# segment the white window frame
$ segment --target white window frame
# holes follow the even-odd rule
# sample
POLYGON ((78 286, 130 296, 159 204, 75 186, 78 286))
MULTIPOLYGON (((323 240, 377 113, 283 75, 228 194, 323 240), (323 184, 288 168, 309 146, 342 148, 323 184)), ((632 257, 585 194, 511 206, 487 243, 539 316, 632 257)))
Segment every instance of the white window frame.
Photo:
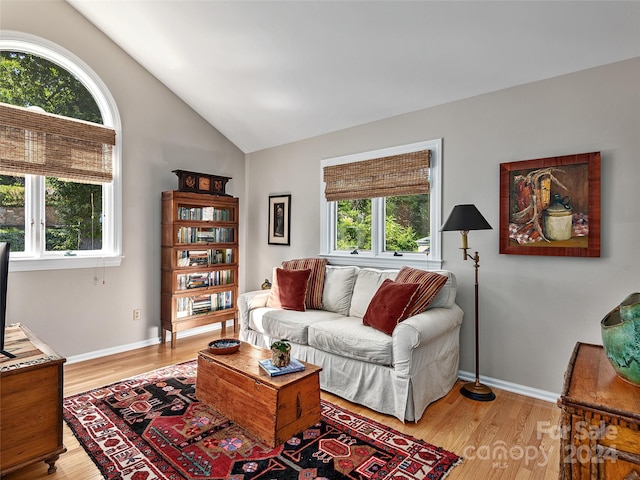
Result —
MULTIPOLYGON (((104 125, 113 128, 116 133, 116 144, 113 149, 112 170, 113 178, 112 182, 103 184, 103 233, 101 250, 62 252, 45 252, 44 232, 40 231, 40 239, 36 244, 36 235, 32 234, 26 237, 25 252, 11 252, 10 271, 28 271, 62 269, 111 267, 120 265, 122 258, 122 200, 121 155, 122 149, 120 116, 114 99, 103 81, 87 64, 70 52, 56 44, 36 36, 15 31, 2 31, 0 39, 0 50, 17 51, 42 57, 62 67, 77 77, 94 98, 100 111, 104 125)), ((25 229, 32 224, 37 228, 44 224, 44 214, 42 210, 44 191, 44 177, 28 175, 24 178, 30 194, 25 196, 25 229)))
POLYGON ((327 258, 331 264, 366 266, 385 268, 398 268, 404 265, 433 270, 442 268, 440 227, 442 223, 442 138, 339 157, 324 159, 320 162, 321 187, 320 192, 320 256, 327 258), (336 250, 337 201, 327 202, 325 196, 324 167, 426 150, 430 149, 430 254, 402 252, 402 256, 394 256, 393 252, 384 252, 384 239, 385 203, 383 198, 372 198, 372 251, 361 251, 357 254, 336 250))

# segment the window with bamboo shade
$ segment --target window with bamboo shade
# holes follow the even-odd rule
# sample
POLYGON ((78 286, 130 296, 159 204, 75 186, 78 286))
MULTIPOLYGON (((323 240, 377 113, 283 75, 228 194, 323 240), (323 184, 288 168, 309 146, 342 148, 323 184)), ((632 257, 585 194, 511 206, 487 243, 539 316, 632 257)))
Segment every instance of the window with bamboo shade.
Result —
POLYGON ((9 91, 0 105, 0 181, 10 196, 1 196, 0 209, 12 212, 0 218, 0 240, 12 242, 12 268, 16 271, 69 268, 92 268, 121 265, 121 231, 120 122, 115 101, 101 79, 81 60, 57 45, 20 32, 7 32, 0 41, 3 61, 15 66, 13 80, 26 87, 9 91), (38 104, 63 115, 48 113, 37 107, 24 106, 38 104), (73 246, 66 246, 67 241, 73 241, 73 246))
POLYGON ((413 262, 418 267, 436 267, 440 265, 439 233, 434 236, 430 232, 438 232, 440 217, 440 196, 442 149, 442 140, 438 139, 408 145, 326 159, 321 162, 322 187, 321 210, 321 254, 328 257, 335 264, 365 264, 371 266, 389 266, 413 262))

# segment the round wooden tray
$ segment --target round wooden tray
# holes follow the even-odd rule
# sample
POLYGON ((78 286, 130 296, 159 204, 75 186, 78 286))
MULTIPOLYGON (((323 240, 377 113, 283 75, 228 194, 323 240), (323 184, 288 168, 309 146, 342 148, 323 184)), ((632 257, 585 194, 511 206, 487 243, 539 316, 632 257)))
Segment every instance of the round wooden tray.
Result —
POLYGON ((241 342, 236 339, 220 339, 212 341, 208 345, 210 353, 219 354, 230 354, 235 352, 239 350, 241 342))

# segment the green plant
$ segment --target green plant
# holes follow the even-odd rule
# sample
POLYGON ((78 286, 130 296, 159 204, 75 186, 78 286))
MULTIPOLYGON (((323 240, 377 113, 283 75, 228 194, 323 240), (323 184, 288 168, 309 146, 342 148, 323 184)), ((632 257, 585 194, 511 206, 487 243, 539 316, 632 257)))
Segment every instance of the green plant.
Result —
POLYGON ((290 350, 291 346, 290 345, 286 339, 283 339, 276 341, 271 344, 271 350, 275 349, 280 350, 280 351, 285 353, 290 350))

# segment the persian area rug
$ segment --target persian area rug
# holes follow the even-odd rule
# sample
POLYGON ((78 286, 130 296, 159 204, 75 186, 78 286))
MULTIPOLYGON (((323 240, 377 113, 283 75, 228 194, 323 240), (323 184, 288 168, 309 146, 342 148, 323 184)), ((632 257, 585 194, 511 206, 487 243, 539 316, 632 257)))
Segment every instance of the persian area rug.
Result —
POLYGON ((196 399, 195 390, 197 364, 195 360, 157 370, 64 399, 64 419, 107 480, 257 479, 280 479, 301 480, 324 479, 388 480, 393 479, 441 479, 462 459, 454 454, 394 430, 328 402, 322 400, 322 418, 319 423, 293 437, 283 445, 271 448, 253 439, 243 430, 196 399))

